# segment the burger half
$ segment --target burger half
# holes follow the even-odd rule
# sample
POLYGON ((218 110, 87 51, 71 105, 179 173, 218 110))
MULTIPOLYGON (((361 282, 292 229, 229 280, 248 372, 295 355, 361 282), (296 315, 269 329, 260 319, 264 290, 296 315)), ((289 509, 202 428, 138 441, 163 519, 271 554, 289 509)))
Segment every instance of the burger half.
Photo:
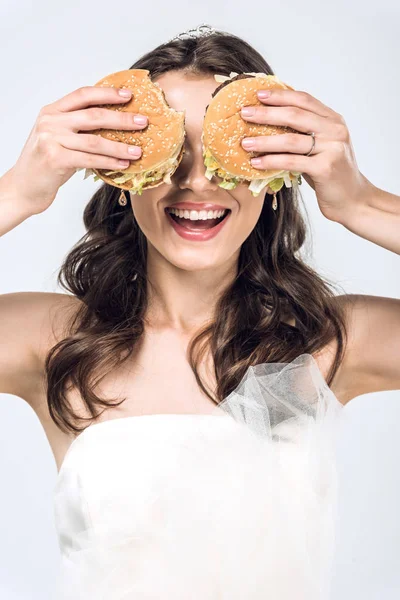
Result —
POLYGON ((86 169, 85 178, 93 174, 96 182, 99 178, 112 185, 129 191, 133 194, 141 195, 143 190, 155 187, 163 183, 171 184, 171 176, 179 165, 184 153, 185 126, 184 128, 185 113, 175 110, 168 105, 164 93, 159 84, 150 80, 149 71, 144 69, 130 69, 111 74, 97 82, 94 86, 105 87, 127 88, 132 91, 131 99, 123 104, 108 104, 102 106, 108 109, 124 112, 139 113, 148 117, 148 124, 146 128, 134 131, 107 129, 90 130, 91 134, 99 135, 107 139, 141 147, 142 153, 139 159, 132 160, 127 168, 120 171, 112 171, 101 169, 86 169))
POLYGON ((276 76, 259 73, 245 73, 239 74, 232 72, 229 77, 215 74, 214 79, 222 84, 213 93, 211 103, 207 106, 203 124, 202 141, 204 163, 206 167, 206 177, 211 180, 215 175, 223 179, 218 185, 226 189, 233 189, 240 183, 247 183, 253 196, 258 196, 262 190, 268 186, 272 192, 277 192, 285 185, 289 187, 296 187, 301 181, 301 174, 297 172, 291 172, 283 170, 265 170, 253 168, 249 159, 266 154, 259 152, 249 152, 242 147, 241 142, 246 137, 278 135, 290 132, 301 133, 287 126, 264 125, 248 122, 241 117, 241 107, 250 105, 255 106, 264 104, 258 99, 257 91, 263 89, 294 89, 284 83, 276 76))

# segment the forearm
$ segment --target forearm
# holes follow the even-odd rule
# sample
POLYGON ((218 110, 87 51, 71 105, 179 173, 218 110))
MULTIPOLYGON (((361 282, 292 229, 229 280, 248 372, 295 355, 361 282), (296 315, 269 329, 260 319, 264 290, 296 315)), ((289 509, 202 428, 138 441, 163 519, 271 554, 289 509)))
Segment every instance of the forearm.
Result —
POLYGON ((352 232, 359 236, 395 253, 400 255, 400 196, 395 195, 375 187, 372 187, 371 192, 365 200, 365 202, 360 203, 358 209, 353 210, 340 221, 342 225, 352 232))
POLYGON ((14 185, 12 169, 9 170, 0 178, 0 236, 1 236, 13 229, 25 220, 34 214, 30 209, 28 203, 22 198, 18 194, 14 185))

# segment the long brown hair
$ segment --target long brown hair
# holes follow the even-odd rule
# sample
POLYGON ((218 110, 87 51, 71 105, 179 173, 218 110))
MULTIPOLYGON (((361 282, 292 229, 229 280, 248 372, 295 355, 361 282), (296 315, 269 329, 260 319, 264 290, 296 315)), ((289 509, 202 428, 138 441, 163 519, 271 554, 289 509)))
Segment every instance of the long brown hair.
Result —
MULTIPOLYGON (((241 246, 237 274, 232 283, 217 300, 214 321, 208 324, 190 341, 189 360, 199 386, 216 404, 226 397, 239 383, 249 366, 264 362, 290 362, 303 353, 315 353, 333 339, 337 340, 336 353, 327 381, 329 386, 343 358, 346 331, 344 317, 334 296, 333 285, 317 273, 303 261, 299 253, 306 241, 306 226, 299 209, 300 192, 284 187, 278 194, 278 211, 271 209, 271 196, 267 195, 257 225, 241 246), (207 348, 211 351, 217 384, 214 397, 201 381, 197 367, 207 348), (284 315, 295 317, 295 327, 284 321, 284 315)), ((147 241, 132 214, 129 204, 123 208, 118 203, 119 189, 104 182, 90 200, 84 211, 85 234, 72 249, 63 262, 58 277, 58 284, 83 302, 68 326, 67 336, 50 349, 46 359, 48 407, 53 420, 65 431, 81 432, 78 421, 82 419, 72 409, 66 395, 71 386, 78 390, 86 408, 94 419, 99 413, 98 409, 118 405, 126 399, 105 399, 96 395, 94 388, 104 375, 131 355, 144 333, 144 322, 148 302, 146 272, 147 241)), ((208 75, 216 73, 228 75, 232 72, 262 72, 273 75, 273 71, 261 55, 245 41, 222 31, 212 35, 196 39, 178 40, 161 45, 143 56, 129 68, 149 69, 152 79, 168 71, 179 70, 208 75)))

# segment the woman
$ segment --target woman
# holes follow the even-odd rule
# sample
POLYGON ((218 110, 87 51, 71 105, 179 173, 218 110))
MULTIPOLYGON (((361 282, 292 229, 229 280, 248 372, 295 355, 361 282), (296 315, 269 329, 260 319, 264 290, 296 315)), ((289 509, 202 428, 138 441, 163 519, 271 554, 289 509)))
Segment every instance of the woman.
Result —
MULTIPOLYGON (((254 198, 244 184, 227 191, 205 177, 201 141, 203 115, 217 84, 213 75, 234 72, 274 72, 256 50, 235 36, 215 31, 193 37, 182 35, 146 54, 130 68, 148 69, 173 108, 186 111, 186 153, 169 186, 164 184, 119 204, 120 190, 103 183, 85 208, 84 219, 87 232, 65 259, 58 280, 67 293, 13 293, 0 296, 1 326, 0 391, 23 397, 37 413, 48 437, 59 471, 55 492, 55 513, 63 557, 59 595, 68 599, 85 598, 261 599, 326 598, 332 545, 332 510, 335 493, 331 435, 336 416, 350 399, 369 392, 400 389, 400 301, 391 298, 338 294, 298 256, 307 235, 294 189, 284 188, 278 193, 278 209, 273 211, 269 194, 254 198), (230 209, 231 213, 220 233, 206 241, 190 241, 179 236, 169 223, 165 210, 184 202, 190 210, 230 209)), ((399 254, 400 198, 375 187, 358 169, 344 117, 303 91, 277 90, 246 120, 288 126, 305 133, 256 139, 251 148, 265 153, 257 167, 300 171, 314 190, 322 215, 358 235, 399 254), (310 130, 315 133, 315 146, 311 149, 310 130)), ((125 145, 85 133, 96 128, 135 129, 147 125, 128 121, 128 114, 90 106, 127 101, 113 88, 84 87, 43 108, 16 163, 0 180, 2 234, 50 207, 59 189, 80 168, 121 169, 120 160, 134 160, 125 145)))

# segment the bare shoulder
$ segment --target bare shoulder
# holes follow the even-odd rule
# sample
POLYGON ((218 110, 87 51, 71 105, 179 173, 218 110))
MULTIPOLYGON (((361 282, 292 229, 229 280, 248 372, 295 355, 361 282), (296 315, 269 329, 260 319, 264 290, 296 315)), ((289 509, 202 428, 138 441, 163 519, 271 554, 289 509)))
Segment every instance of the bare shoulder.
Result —
POLYGON ((0 295, 0 392, 12 394, 21 397, 35 408, 34 404, 43 387, 44 361, 49 349, 63 337, 65 337, 69 321, 76 312, 81 304, 80 300, 67 294, 47 292, 32 292, 28 291, 8 293, 0 295))
POLYGON ((79 299, 74 296, 62 293, 35 292, 35 302, 37 302, 37 310, 36 315, 37 319, 38 335, 35 346, 35 350, 40 362, 44 361, 50 348, 68 335, 70 323, 83 303, 79 299))
MULTIPOLYGON (((332 383, 331 388, 339 396, 343 404, 354 398, 369 393, 400 389, 400 299, 388 297, 358 294, 337 295, 335 299, 339 306, 343 308, 347 334, 347 341, 343 360, 332 383)), ((337 344, 333 342, 330 348, 326 348, 321 357, 321 362, 326 370, 334 356, 337 344)))

